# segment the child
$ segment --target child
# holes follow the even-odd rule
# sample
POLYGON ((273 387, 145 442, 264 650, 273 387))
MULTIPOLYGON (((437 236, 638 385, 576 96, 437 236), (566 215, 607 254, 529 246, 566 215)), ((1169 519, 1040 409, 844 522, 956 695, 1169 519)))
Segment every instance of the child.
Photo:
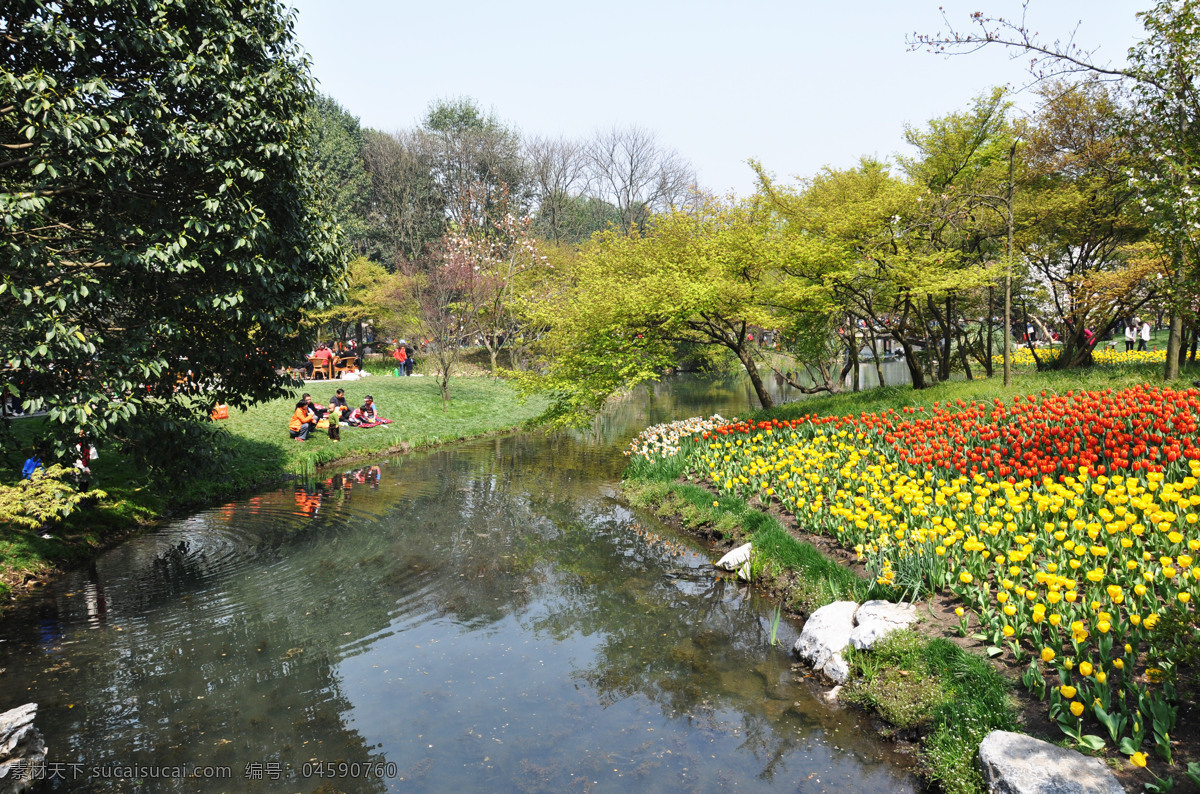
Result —
POLYGON ((339 397, 345 393, 339 388, 338 394, 331 398, 329 403, 327 416, 328 424, 328 436, 331 441, 340 442, 340 423, 345 403, 344 397, 339 397))

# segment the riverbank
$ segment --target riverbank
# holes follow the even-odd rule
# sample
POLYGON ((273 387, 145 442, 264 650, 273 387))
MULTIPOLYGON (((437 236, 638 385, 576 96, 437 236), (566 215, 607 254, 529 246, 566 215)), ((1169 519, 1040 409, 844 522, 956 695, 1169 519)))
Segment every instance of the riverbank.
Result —
MULTIPOLYGON (((547 408, 544 400, 524 400, 504 381, 481 377, 455 379, 451 384, 451 401, 445 414, 436 380, 428 377, 397 378, 377 376, 355 381, 307 384, 293 396, 260 404, 215 423, 222 429, 217 452, 226 462, 216 475, 175 483, 162 483, 149 478, 116 449, 102 445, 93 467, 93 487, 103 489, 108 496, 93 505, 75 512, 59 525, 36 532, 0 526, 0 599, 8 601, 62 569, 83 563, 102 550, 164 518, 293 479, 311 476, 319 466, 426 448, 513 430, 532 423, 547 408), (312 392, 315 401, 324 405, 339 386, 352 405, 360 404, 364 395, 372 394, 381 416, 394 420, 391 424, 368 429, 342 427, 341 442, 332 442, 324 431, 315 432, 306 444, 291 440, 286 428, 300 391, 312 392)), ((22 449, 33 443, 40 418, 13 421, 13 436, 22 449)), ((19 476, 19 460, 11 456, 0 464, 0 481, 11 482, 19 476)))
MULTIPOLYGON (((816 521, 813 504, 796 509, 794 488, 802 462, 784 464, 783 446, 804 441, 771 441, 771 429, 807 416, 833 419, 821 432, 848 448, 869 445, 870 420, 860 427, 840 418, 894 410, 899 418, 911 410, 930 418, 936 405, 962 407, 976 400, 991 407, 993 399, 1012 407, 1014 399, 1090 390, 1119 389, 1155 382, 1158 368, 1150 366, 1101 367, 1082 373, 1018 374, 1011 389, 1000 387, 998 380, 944 383, 923 392, 894 388, 805 400, 754 414, 747 430, 719 440, 742 448, 702 461, 712 442, 683 443, 681 453, 650 462, 634 459, 626 473, 626 492, 631 500, 679 521, 683 527, 730 546, 749 540, 761 554, 754 573, 766 572, 761 581, 801 618, 825 603, 879 596, 884 588, 895 601, 906 586, 927 589, 909 579, 878 584, 880 554, 869 574, 840 531, 816 521), (731 475, 730 455, 744 467, 731 475)), ((1065 737, 1068 727, 1094 747, 1088 753, 1104 752, 1107 729, 1089 714, 1083 719, 1060 693, 1057 680, 1071 694, 1097 688, 1087 677, 1070 679, 1074 665, 1088 658, 1087 671, 1103 666, 1113 683, 1135 673, 1143 677, 1146 659, 1128 651, 1129 661, 1113 663, 1076 634, 1077 645, 1040 656, 1047 662, 1057 656, 1057 665, 1029 663, 1051 639, 1020 641, 1040 620, 1021 618, 1030 605, 1021 604, 1003 633, 991 636, 993 612, 967 602, 962 633, 954 609, 965 603, 947 586, 933 600, 924 592, 917 631, 900 634, 879 651, 849 654, 852 684, 842 691, 842 700, 869 707, 889 722, 893 736, 918 739, 925 774, 951 791, 975 791, 982 785, 974 758, 980 741, 990 729, 1019 730, 1072 746, 1085 743, 1065 737)), ((1116 733, 1106 757, 1128 788, 1155 781, 1148 772, 1183 785, 1194 771, 1195 745, 1193 670, 1182 667, 1173 671, 1179 706, 1177 727, 1163 741, 1143 723, 1137 735, 1116 733), (1154 757, 1156 746, 1164 743, 1174 751, 1174 766, 1154 757), (1141 770, 1128 762, 1134 743, 1147 755, 1134 756, 1150 768, 1141 770)), ((882 488, 864 481, 857 489, 848 486, 858 476, 847 471, 846 499, 861 493, 859 504, 878 503, 882 488)), ((1118 713, 1116 687, 1106 686, 1102 676, 1096 693, 1114 714, 1118 713)), ((855 519, 881 533, 886 528, 869 514, 855 519)), ((1118 635, 1115 624, 1092 630, 1094 636, 1118 635)), ((828 478, 839 475, 847 453, 842 452, 828 478)), ((936 471, 943 458, 937 455, 933 463, 914 467, 936 471)), ((1154 687, 1141 677, 1124 686, 1154 687)), ((886 461, 874 460, 849 466, 856 470, 886 461)), ((829 504, 822 504, 818 513, 828 517, 829 504)), ((1079 586, 1090 601, 1089 582, 1079 586)), ((942 484, 953 476, 934 473, 942 484)), ((911 521, 908 530, 916 533, 918 521, 911 521)), ((994 604, 998 614, 1007 597, 994 604)), ((1021 577, 1012 573, 1022 594, 1021 577)), ((1105 602, 1101 611, 1117 609, 1105 602)), ((995 582, 996 593, 1007 592, 995 582)), ((968 528, 960 512, 959 525, 968 528)))

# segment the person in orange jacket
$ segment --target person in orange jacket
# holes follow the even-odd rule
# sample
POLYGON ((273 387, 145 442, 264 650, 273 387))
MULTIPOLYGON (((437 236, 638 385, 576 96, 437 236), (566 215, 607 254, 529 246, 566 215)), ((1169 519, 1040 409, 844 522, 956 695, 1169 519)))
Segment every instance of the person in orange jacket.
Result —
POLYGON ((301 400, 297 402, 295 410, 288 426, 290 435, 294 439, 303 442, 307 441, 308 435, 315 427, 318 420, 313 408, 311 396, 309 393, 304 393, 301 400))

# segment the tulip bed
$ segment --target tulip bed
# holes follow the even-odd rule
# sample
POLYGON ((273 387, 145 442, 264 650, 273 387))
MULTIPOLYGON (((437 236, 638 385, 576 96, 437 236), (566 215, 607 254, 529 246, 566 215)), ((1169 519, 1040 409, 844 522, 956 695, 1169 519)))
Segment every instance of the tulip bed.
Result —
MULTIPOLYGON (((1106 346, 1098 346, 1093 351, 1093 359, 1096 364, 1115 365, 1160 364, 1166 362, 1166 350, 1138 351, 1116 350, 1106 346)), ((1028 367, 1037 365, 1032 353, 1026 346, 1012 352, 1012 363, 1016 366, 1028 367)), ((1037 357, 1043 364, 1057 359, 1061 352, 1060 348, 1038 348, 1037 357)), ((993 365, 998 367, 1003 365, 1003 355, 993 356, 993 365)))
POLYGON ((961 598, 960 630, 988 642, 990 654, 1010 653, 1027 668, 1021 680, 1034 695, 1048 702, 1050 718, 1078 744, 1097 750, 1112 745, 1143 766, 1150 751, 1172 764, 1178 661, 1196 648, 1195 604, 1200 595, 1200 529, 1200 392, 1139 386, 1126 389, 1031 395, 1008 402, 962 402, 840 417, 804 416, 795 420, 727 423, 695 434, 676 445, 690 476, 708 478, 720 492, 778 503, 809 530, 834 536, 868 565, 879 582, 906 593, 949 590, 961 598))

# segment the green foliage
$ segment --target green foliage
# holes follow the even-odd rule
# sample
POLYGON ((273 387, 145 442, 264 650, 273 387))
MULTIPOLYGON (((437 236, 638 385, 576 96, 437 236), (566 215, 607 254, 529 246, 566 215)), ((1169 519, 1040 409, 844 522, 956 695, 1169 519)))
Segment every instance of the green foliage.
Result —
POLYGON ((60 437, 105 437, 115 426, 139 416, 149 400, 166 400, 179 391, 236 406, 284 393, 289 384, 275 369, 303 352, 306 313, 336 299, 342 287, 343 251, 337 229, 323 216, 311 169, 307 112, 314 95, 306 61, 293 41, 293 20, 274 0, 251 0, 233 5, 212 0, 144 6, 111 0, 96 0, 84 6, 17 0, 5 4, 4 27, 13 44, 0 68, 0 143, 8 153, 0 166, 0 312, 6 320, 0 327, 0 384, 20 389, 29 408, 45 408, 60 437))
POLYGON ((364 257, 357 257, 349 262, 347 270, 348 284, 343 301, 324 310, 313 314, 314 321, 322 325, 331 325, 339 329, 338 337, 345 336, 345 331, 359 323, 371 323, 379 335, 394 330, 399 330, 401 326, 415 324, 415 303, 403 277, 389 272, 382 266, 364 257))
POLYGON ((896 631, 882 640, 870 651, 847 650, 848 662, 861 677, 846 690, 845 699, 862 707, 876 710, 885 721, 900 729, 911 729, 927 724, 937 709, 951 700, 948 688, 942 680, 930 674, 922 654, 926 640, 917 634, 909 631, 896 631))
POLYGON ((316 191, 327 215, 340 225, 350 248, 361 255, 367 250, 369 230, 367 217, 371 183, 365 168, 362 153, 365 142, 359 119, 348 112, 332 97, 321 94, 317 96, 310 108, 307 121, 311 136, 311 150, 316 180, 316 191))
POLYGON ((105 492, 100 490, 80 491, 75 486, 73 472, 56 463, 47 469, 37 469, 30 479, 21 480, 12 486, 0 484, 0 525, 6 524, 35 530, 62 520, 83 502, 106 497, 105 492))
MULTIPOLYGON (((555 401, 551 421, 563 424, 586 422, 618 390, 656 379, 662 370, 674 364, 676 344, 693 343, 723 347, 737 354, 753 381, 759 377, 748 338, 754 326, 772 326, 773 274, 777 268, 783 240, 769 214, 758 202, 726 202, 706 199, 697 206, 656 216, 645 233, 635 229, 627 236, 613 229, 596 236, 584 249, 565 283, 532 311, 531 326, 549 328, 539 341, 543 371, 521 377, 522 389, 549 393, 555 401)), ((761 402, 770 406, 772 398, 756 383, 761 402)))

